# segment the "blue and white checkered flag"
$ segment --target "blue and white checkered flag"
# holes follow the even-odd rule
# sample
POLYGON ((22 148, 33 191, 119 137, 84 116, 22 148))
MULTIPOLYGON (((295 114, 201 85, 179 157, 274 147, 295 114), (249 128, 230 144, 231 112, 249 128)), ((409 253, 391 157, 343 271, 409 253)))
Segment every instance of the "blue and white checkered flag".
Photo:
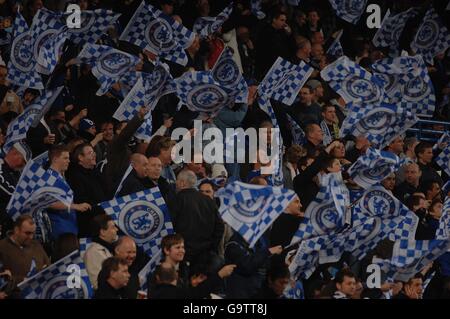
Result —
POLYGON ((54 263, 38 273, 34 276, 22 282, 18 285, 22 293, 23 299, 90 299, 94 293, 82 258, 79 251, 74 252, 54 263))
POLYGON ((63 50, 64 44, 68 37, 67 29, 68 28, 64 27, 49 38, 42 46, 39 51, 38 62, 37 68, 44 74, 52 74, 58 62, 63 50))
POLYGON ((439 221, 439 226, 437 230, 436 231, 436 236, 435 238, 439 240, 449 240, 450 238, 450 197, 446 196, 444 204, 442 211, 442 214, 439 221))
POLYGON ((350 102, 371 104, 380 102, 384 95, 383 84, 379 79, 347 57, 346 56, 342 56, 334 62, 321 71, 321 76, 323 80, 327 81, 333 90, 343 97, 346 103, 350 103, 350 102))
POLYGON ((195 34, 173 19, 151 5, 143 1, 129 22, 119 39, 120 40, 129 42, 160 56, 162 58, 184 66, 187 64, 188 59, 184 49, 190 46, 193 42, 195 38, 195 34))
POLYGON ((372 148, 369 148, 364 155, 360 156, 354 164, 348 169, 348 173, 354 182, 363 188, 368 188, 371 186, 379 183, 388 176, 399 169, 401 165, 400 158, 393 153, 372 148))
POLYGON ((108 92, 112 85, 120 80, 120 78, 129 72, 136 72, 135 69, 139 61, 137 57, 119 50, 107 46, 97 45, 87 43, 77 57, 77 62, 89 64, 92 66, 92 73, 102 85, 96 94, 98 95, 102 95, 108 92))
POLYGON ((8 69, 7 80, 18 86, 37 89, 39 90, 44 88, 44 86, 40 75, 36 71, 36 61, 33 52, 34 39, 32 37, 27 23, 21 14, 18 11, 17 13, 13 27, 13 40, 11 47, 10 61, 8 63, 8 69))
POLYGON ((291 279, 291 281, 285 289, 281 298, 284 299, 291 299, 296 300, 305 299, 305 297, 303 285, 301 281, 299 280, 295 280, 295 281, 291 279))
POLYGON ((48 90, 34 100, 32 105, 28 106, 24 111, 9 124, 6 135, 5 142, 3 149, 7 152, 16 142, 24 140, 30 127, 36 127, 40 121, 50 108, 55 100, 58 96, 62 90, 62 86, 54 90, 48 90))
POLYGON ((308 206, 305 212, 305 219, 300 223, 299 228, 291 240, 291 245, 305 239, 341 231, 351 222, 351 214, 349 193, 343 181, 341 172, 327 174, 321 177, 320 184, 320 189, 316 197, 308 206))
POLYGON ((247 84, 239 70, 239 69, 236 63, 233 59, 233 52, 229 47, 225 47, 217 61, 211 71, 214 79, 223 86, 233 91, 236 96, 235 101, 237 103, 248 103, 248 88, 247 84))
POLYGON ((266 15, 262 10, 261 0, 251 0, 251 11, 254 16, 256 16, 258 20, 262 20, 263 19, 267 16, 266 15))
POLYGON ((446 174, 450 175, 450 145, 446 145, 448 146, 436 157, 435 161, 446 173, 446 174))
POLYGON ((138 274, 138 276, 140 284, 140 290, 145 291, 145 293, 148 289, 148 278, 149 280, 151 274, 155 271, 156 267, 161 263, 162 255, 161 250, 160 252, 153 255, 147 264, 142 268, 138 274))
POLYGON ((400 106, 418 116, 431 117, 435 109, 436 99, 432 82, 428 74, 427 68, 420 55, 414 56, 405 56, 380 60, 372 65, 372 69, 376 72, 375 76, 380 77, 383 82, 386 95, 385 99, 387 103, 400 103, 400 106))
POLYGON ((225 7, 223 11, 215 17, 199 17, 195 22, 193 27, 193 31, 197 33, 200 37, 200 39, 204 39, 218 31, 223 24, 228 19, 231 14, 233 10, 233 3, 225 7))
POLYGON ((223 220, 242 236, 249 244, 251 248, 255 245, 258 240, 277 218, 283 213, 285 209, 294 198, 295 194, 293 191, 276 187, 246 184, 238 181, 236 181, 217 191, 216 195, 221 201, 219 212, 223 220))
POLYGON ((336 58, 338 58, 344 55, 344 52, 340 42, 343 32, 343 30, 341 30, 330 46, 327 50, 326 53, 336 58))
POLYGON ((445 147, 449 145, 450 145, 450 133, 447 131, 445 131, 440 137, 437 141, 433 146, 432 151, 433 149, 433 152, 437 151, 440 147, 438 146, 442 144, 445 147))
POLYGON ((42 167, 43 163, 47 160, 48 156, 47 151, 34 159, 28 162, 21 174, 19 181, 11 198, 6 209, 10 217, 14 220, 23 214, 33 214, 36 210, 47 208, 52 204, 58 202, 62 202, 69 208, 73 201, 73 192, 62 175, 50 168, 46 170, 42 167))
MULTIPOLYGON (((81 11, 81 15, 80 28, 69 28, 69 39, 76 44, 81 44, 88 43, 95 44, 99 38, 100 39, 102 35, 106 33, 108 29, 116 23, 121 14, 114 13, 113 11, 101 9, 97 9, 92 11, 88 10, 81 11)), ((64 16, 64 22, 67 19, 69 14, 66 13, 64 16)))
POLYGON ((293 138, 293 144, 302 145, 306 143, 306 137, 305 133, 298 123, 288 114, 286 113, 290 126, 291 133, 293 138))
POLYGON ((437 54, 444 53, 450 46, 450 34, 435 11, 432 6, 426 13, 423 21, 416 34, 414 39, 411 44, 411 48, 418 54, 422 55, 425 61, 426 62, 432 65, 434 64, 433 59, 437 54))
POLYGON ((258 87, 258 93, 260 97, 264 97, 266 99, 273 99, 287 105, 292 105, 300 90, 306 82, 313 71, 313 68, 303 62, 297 65, 283 59, 279 57, 272 66, 258 87))
POLYGON ((84 255, 85 253, 92 243, 92 239, 90 238, 80 238, 79 241, 79 250, 82 261, 84 257, 84 255))
POLYGON ((187 72, 175 80, 177 90, 177 94, 180 100, 179 105, 180 106, 184 104, 192 111, 207 114, 212 117, 220 111, 225 106, 230 106, 234 101, 234 96, 232 92, 215 81, 211 73, 206 71, 200 71, 198 72, 187 72))
POLYGON ((98 204, 103 208, 107 214, 111 216, 119 227, 126 235, 131 237, 135 240, 136 244, 142 247, 145 253, 151 257, 160 252, 160 246, 162 238, 167 235, 173 233, 173 227, 167 207, 158 187, 154 187, 146 190, 118 198, 98 204))
POLYGON ((417 15, 417 10, 413 8, 408 9, 395 15, 390 16, 389 9, 382 22, 381 27, 377 31, 373 39, 372 38, 372 43, 377 47, 390 47, 390 54, 397 56, 399 49, 399 43, 400 37, 407 22, 411 18, 417 15))
POLYGON ((343 20, 353 24, 357 24, 366 7, 367 0, 328 0, 335 11, 337 16, 343 20))

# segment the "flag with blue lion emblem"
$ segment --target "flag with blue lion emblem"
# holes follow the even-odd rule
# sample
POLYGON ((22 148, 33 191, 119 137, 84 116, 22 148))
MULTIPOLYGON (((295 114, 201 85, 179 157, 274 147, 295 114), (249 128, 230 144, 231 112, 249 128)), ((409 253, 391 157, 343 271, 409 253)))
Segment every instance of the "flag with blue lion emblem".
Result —
POLYGON ((236 231, 248 242, 251 249, 263 234, 282 213, 296 195, 293 191, 276 187, 246 184, 241 182, 236 181, 219 190, 216 195, 220 200, 221 204, 219 210, 222 219, 236 231))
POLYGON ((248 87, 236 63, 233 59, 233 53, 231 48, 225 47, 217 61, 211 71, 214 79, 224 87, 236 92, 235 103, 248 103, 248 87))
POLYGON ((332 173, 321 176, 320 181, 320 189, 316 197, 308 206, 306 210, 304 219, 300 224, 298 229, 291 241, 291 245, 303 240, 313 237, 340 231, 344 229, 351 221, 351 214, 349 193, 343 181, 341 173, 332 173))
POLYGON ((167 207, 158 187, 155 187, 150 189, 114 199, 110 201, 104 202, 99 204, 105 211, 109 215, 110 215, 119 227, 126 235, 131 237, 135 240, 136 244, 143 248, 144 252, 151 257, 160 252, 160 246, 162 238, 167 235, 173 233, 173 227, 167 207))
POLYGON ((273 99, 281 103, 288 105, 292 105, 300 90, 313 72, 313 68, 306 64, 302 61, 297 65, 278 57, 278 58, 259 85, 258 88, 258 93, 260 97, 264 97, 266 99, 273 99))
POLYGON ((388 103, 400 103, 400 106, 418 116, 429 117, 433 115, 435 109, 436 99, 433 85, 426 65, 420 55, 414 56, 403 56, 395 58, 389 58, 378 61, 372 65, 372 69, 377 73, 374 74, 382 79, 386 95, 384 100, 388 103))
POLYGON ((368 0, 328 0, 335 11, 337 16, 343 20, 356 25, 359 20, 365 9, 368 0))
POLYGON ((73 192, 62 175, 50 168, 46 170, 43 166, 48 160, 48 153, 45 152, 27 163, 23 170, 18 183, 6 209, 10 217, 14 220, 18 218, 21 214, 32 214, 40 209, 44 209, 57 202, 61 202, 69 208, 73 201, 73 192))
POLYGON ((426 13, 423 21, 416 34, 414 39, 411 44, 411 48, 418 54, 422 55, 425 61, 433 66, 433 58, 437 55, 446 51, 446 49, 450 47, 450 34, 432 6, 426 13))
POLYGON ((359 157, 355 163, 348 169, 348 174, 356 184, 363 188, 368 188, 373 185, 380 183, 384 179, 399 169, 403 162, 400 161, 400 158, 393 153, 372 148, 368 148, 365 154, 359 157))
POLYGON ((218 31, 223 24, 228 19, 231 14, 233 10, 233 3, 229 4, 220 14, 215 17, 199 17, 195 22, 193 27, 193 31, 199 35, 200 39, 204 39, 218 31))
POLYGON ((91 44, 87 43, 77 57, 77 62, 80 63, 90 64, 92 67, 92 73, 97 79, 100 82, 101 86, 96 94, 101 95, 106 94, 113 84, 119 81, 122 76, 129 72, 135 72, 135 68, 139 62, 138 58, 132 55, 108 46, 91 44))
POLYGON ((30 127, 36 127, 40 121, 50 108, 55 100, 59 95, 63 87, 60 87, 54 90, 49 90, 45 91, 42 95, 36 98, 24 111, 9 124, 6 134, 5 143, 3 148, 6 152, 17 142, 26 139, 27 133, 30 127))
POLYGON ((173 19, 151 5, 143 1, 137 9, 134 15, 130 20, 127 26, 120 36, 119 40, 126 41, 145 49, 169 61, 185 66, 189 60, 184 50, 192 44, 195 38, 195 34, 173 19))
POLYGON ((93 295, 93 291, 85 266, 78 250, 77 250, 44 269, 32 277, 21 282, 18 286, 21 291, 22 299, 90 299, 93 295))
POLYGON ((39 90, 44 88, 44 87, 41 77, 36 70, 36 61, 33 52, 34 43, 28 26, 26 21, 19 11, 17 13, 13 27, 13 40, 11 46, 10 60, 8 63, 8 70, 7 79, 13 84, 23 87, 37 89, 39 90))

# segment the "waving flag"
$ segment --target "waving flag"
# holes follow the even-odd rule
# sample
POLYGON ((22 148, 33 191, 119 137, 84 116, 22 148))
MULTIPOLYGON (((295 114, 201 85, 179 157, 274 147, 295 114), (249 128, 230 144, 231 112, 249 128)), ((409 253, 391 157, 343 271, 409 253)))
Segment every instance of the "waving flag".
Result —
POLYGON ((440 148, 439 145, 444 144, 445 146, 443 147, 450 145, 450 133, 447 131, 445 131, 440 137, 433 147, 432 149, 433 151, 434 152, 438 150, 440 148))
POLYGON ((350 200, 348 191, 343 181, 341 173, 329 173, 322 177, 320 181, 320 190, 316 197, 308 206, 305 213, 305 217, 291 241, 291 245, 306 239, 336 232, 341 231, 351 222, 350 200))
POLYGON ((417 15, 417 10, 411 7, 410 9, 392 16, 389 16, 389 10, 382 22, 381 26, 376 33, 373 39, 372 38, 372 43, 377 47, 389 47, 392 55, 398 55, 399 47, 399 43, 400 37, 407 22, 411 18, 417 15))
POLYGON ((210 115, 211 117, 218 113, 223 106, 230 106, 233 102, 235 98, 232 92, 225 88, 215 81, 211 73, 204 71, 198 72, 187 72, 175 80, 177 90, 177 94, 180 100, 179 106, 186 105, 190 110, 210 115))
MULTIPOLYGON (((117 14, 109 10, 98 9, 93 11, 89 10, 85 10, 81 11, 81 24, 80 28, 69 28, 68 32, 69 34, 69 39, 76 44, 83 44, 88 43, 95 44, 100 37, 107 32, 108 29, 116 23, 121 14, 117 14)), ((67 12, 64 16, 64 22, 69 14, 68 15, 67 12)))
POLYGON ((326 53, 336 58, 338 58, 344 55, 343 49, 341 45, 340 40, 342 36, 343 32, 343 30, 341 30, 330 46, 327 50, 326 53))
POLYGON ((289 284, 286 287, 281 298, 284 299, 292 299, 296 300, 305 299, 305 297, 303 285, 301 281, 299 280, 295 280, 295 281, 291 279, 289 284))
POLYGON ((292 105, 298 93, 310 76, 313 71, 313 68, 302 62, 297 65, 291 63, 279 57, 272 66, 258 87, 258 95, 267 99, 273 99, 287 105, 292 105))
POLYGON ((138 276, 140 284, 140 290, 145 291, 149 290, 148 289, 148 278, 149 280, 151 274, 155 271, 156 267, 161 263, 162 255, 161 251, 152 256, 149 262, 142 268, 138 274, 138 276))
POLYGON ((382 79, 386 95, 386 102, 391 103, 400 103, 401 107, 418 116, 431 117, 434 113, 436 101, 433 85, 429 76, 427 68, 420 55, 414 56, 405 56, 385 59, 377 62, 372 65, 372 69, 376 72, 379 72, 374 74, 382 79))
POLYGON ((63 52, 63 47, 68 37, 67 28, 63 27, 55 34, 50 37, 42 46, 39 51, 39 55, 37 59, 38 63, 38 67, 41 73, 46 74, 52 74, 63 52))
POLYGON ((251 10, 252 14, 256 16, 258 20, 261 20, 265 18, 266 16, 266 15, 262 10, 261 0, 251 0, 251 10))
POLYGON ((299 125, 290 115, 286 113, 286 115, 290 124, 290 128, 293 139, 293 144, 302 145, 306 143, 306 137, 305 133, 301 127, 299 125))
POLYGON ((368 188, 373 185, 378 184, 388 176, 398 170, 402 164, 399 157, 390 152, 382 151, 373 148, 369 148, 364 155, 360 156, 354 164, 349 168, 348 173, 354 182, 363 188, 368 188))
POLYGON ((6 209, 10 217, 14 220, 23 214, 32 214, 38 210, 46 208, 57 202, 62 202, 68 207, 73 203, 73 192, 63 177, 57 172, 50 168, 46 170, 43 168, 43 164, 48 158, 47 151, 34 159, 29 161, 22 172, 14 193, 10 200, 6 209))
POLYGON ((39 90, 44 88, 42 80, 40 76, 36 71, 36 61, 33 54, 33 39, 31 36, 27 23, 21 14, 17 12, 13 28, 13 40, 11 47, 10 61, 8 63, 8 71, 7 78, 11 83, 22 87, 38 89, 39 90))
POLYGON ((343 20, 356 25, 359 20, 365 9, 368 0, 328 0, 335 11, 337 16, 343 20))
POLYGON ((436 157, 435 161, 446 173, 446 174, 450 175, 450 145, 446 145, 448 146, 436 157))
POLYGON ((446 196, 444 204, 442 211, 442 214, 440 218, 438 230, 437 228, 436 232, 436 239, 441 240, 449 240, 450 238, 450 197, 446 196))
POLYGON ((59 95, 62 90, 62 86, 54 90, 48 90, 34 100, 32 105, 28 106, 22 113, 9 124, 7 131, 5 141, 4 150, 7 151, 17 142, 26 139, 27 133, 30 127, 36 127, 40 121, 50 108, 55 100, 59 95))
POLYGON ((115 199, 98 204, 104 209, 107 214, 111 216, 119 227, 126 235, 131 237, 135 240, 136 244, 142 247, 146 253, 151 257, 160 252, 160 246, 162 238, 167 235, 173 233, 173 227, 167 207, 158 187, 156 187, 115 199))
POLYGON ((247 184, 236 181, 217 191, 216 195, 221 201, 219 212, 223 220, 242 236, 249 244, 251 248, 255 245, 258 240, 277 218, 282 214, 285 209, 294 198, 295 194, 293 191, 276 187, 264 186, 247 184))
POLYGON ((218 31, 223 24, 228 19, 231 14, 233 10, 233 3, 232 3, 224 9, 218 16, 214 17, 199 17, 195 22, 193 27, 193 31, 200 35, 200 39, 204 39, 218 31))
POLYGON ((93 296, 93 291, 82 259, 78 250, 74 252, 46 268, 32 277, 20 283, 18 286, 21 290, 23 299, 89 299, 93 296))
POLYGON ((184 49, 190 46, 193 42, 195 38, 195 34, 176 21, 171 17, 166 15, 161 11, 144 2, 143 0, 118 40, 127 41, 160 56, 162 58, 184 66, 187 64, 188 59, 184 49))
POLYGON ((236 96, 235 101, 237 103, 248 103, 248 87, 236 63, 233 59, 233 52, 229 47, 225 47, 213 68, 211 71, 214 79, 222 86, 227 88, 232 91, 235 91, 236 96))
POLYGON ((84 63, 92 65, 92 72, 101 85, 100 89, 97 91, 97 95, 102 95, 108 92, 108 91, 114 83, 119 81, 122 76, 129 72, 133 72, 139 61, 137 57, 116 49, 106 46, 89 44, 88 42, 78 56, 77 61, 79 63, 84 63))
POLYGON ((82 261, 84 257, 84 255, 85 253, 92 243, 92 239, 90 238, 80 238, 79 241, 79 250, 82 261))
POLYGON ((411 48, 418 54, 422 55, 425 61, 430 64, 433 64, 433 59, 437 54, 444 53, 449 46, 450 48, 450 34, 433 8, 432 6, 427 12, 422 23, 417 32, 414 39, 411 44, 411 48))

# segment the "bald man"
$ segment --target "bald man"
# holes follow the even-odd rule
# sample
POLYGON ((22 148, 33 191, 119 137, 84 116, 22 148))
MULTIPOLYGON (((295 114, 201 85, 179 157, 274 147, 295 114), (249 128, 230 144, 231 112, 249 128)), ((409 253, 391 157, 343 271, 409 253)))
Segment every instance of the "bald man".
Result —
POLYGON ((119 191, 117 196, 123 196, 131 194, 142 191, 148 188, 146 185, 146 180, 148 176, 148 172, 149 166, 147 157, 139 153, 135 153, 130 156, 130 164, 132 169, 129 175, 125 178, 119 191))
POLYGON ((130 274, 130 278, 127 285, 122 289, 124 289, 124 293, 127 299, 136 299, 138 295, 138 291, 140 286, 139 281, 138 272, 140 267, 134 262, 136 261, 137 249, 136 245, 133 239, 127 236, 122 236, 116 243, 114 251, 114 256, 119 258, 125 261, 128 266, 128 270, 130 274))

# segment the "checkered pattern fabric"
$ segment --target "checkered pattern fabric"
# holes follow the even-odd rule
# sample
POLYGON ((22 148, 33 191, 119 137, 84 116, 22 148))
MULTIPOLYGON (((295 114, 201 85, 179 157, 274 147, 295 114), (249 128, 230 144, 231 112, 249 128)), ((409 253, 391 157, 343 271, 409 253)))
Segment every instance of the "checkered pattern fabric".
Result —
POLYGON ((449 145, 436 157, 435 162, 448 174, 450 174, 450 145, 449 145))
POLYGON ((13 27, 13 41, 11 45, 11 51, 10 60, 8 63, 8 70, 7 79, 13 84, 18 86, 37 89, 39 90, 44 88, 44 86, 40 75, 35 71, 36 63, 33 53, 33 39, 26 21, 18 11, 13 27))
POLYGON ((68 28, 64 27, 48 39, 39 50, 38 60, 38 65, 44 74, 52 74, 57 64, 62 53, 63 48, 64 44, 68 37, 67 29, 68 28))
POLYGON ((114 199, 110 201, 98 204, 104 209, 107 214, 111 216, 122 231, 136 241, 136 244, 143 248, 144 252, 151 256, 153 256, 159 252, 162 238, 167 235, 173 233, 173 227, 167 207, 158 187, 150 189, 114 199), (159 215, 161 212, 162 216, 158 216, 162 220, 151 220, 149 210, 159 215), (145 208, 141 208, 144 201, 152 205, 145 208), (139 228, 145 232, 140 234, 135 230, 139 228), (135 217, 134 212, 139 214, 143 212, 145 214, 135 217), (159 221, 159 227, 154 226, 159 221))
POLYGON ((434 146, 433 144, 433 152, 437 151, 439 149, 439 145, 441 144, 450 145, 450 135, 448 131, 445 131, 440 137, 435 144, 434 146))
POLYGON ((234 182, 219 190, 216 195, 221 201, 219 212, 223 220, 242 236, 249 244, 251 248, 255 245, 258 240, 276 219, 285 209, 293 199, 295 195, 293 191, 276 187, 253 185, 247 184, 240 182, 234 182))
POLYGON ((188 60, 184 49, 190 46, 194 40, 195 34, 173 19, 144 1, 141 4, 138 8, 120 37, 120 40, 129 42, 152 52, 169 61, 185 66, 188 60))
POLYGON ((193 27, 193 31, 199 35, 201 39, 204 39, 218 31, 223 24, 228 19, 231 14, 233 10, 233 4, 228 5, 220 14, 215 17, 201 17, 196 20, 193 27))
POLYGON ((318 264, 319 260, 319 252, 324 241, 326 236, 321 236, 306 240, 301 242, 298 249, 289 266, 290 273, 292 278, 302 278, 306 279, 310 277, 315 270, 318 264))
POLYGON ((266 99, 272 99, 287 105, 292 105, 300 90, 306 82, 313 71, 313 68, 303 62, 297 65, 291 63, 279 57, 272 66, 258 87, 258 93, 260 97, 264 97, 266 99))
POLYGON ((336 38, 329 47, 326 52, 327 54, 332 56, 336 58, 338 58, 344 55, 343 49, 341 44, 340 39, 343 33, 343 31, 341 31, 336 38))
POLYGON ((444 205, 442 210, 442 214, 440 218, 438 230, 437 228, 436 232, 436 239, 441 240, 449 240, 450 238, 450 197, 447 196, 445 200, 444 205))
POLYGON ((262 7, 261 0, 251 0, 251 11, 254 16, 256 16, 258 20, 262 20, 263 19, 267 16, 266 15, 262 10, 262 7))
POLYGON ((387 16, 383 21, 381 27, 377 31, 372 40, 372 43, 377 47, 389 47, 392 55, 398 55, 399 48, 399 40, 405 26, 408 20, 413 17, 417 15, 417 10, 412 8, 392 16, 387 16))
POLYGON ((157 266, 161 263, 162 257, 162 253, 160 250, 160 252, 153 255, 147 264, 142 268, 138 274, 140 285, 140 290, 147 292, 148 288, 148 281, 150 277, 151 274, 155 271, 156 267, 157 266))
POLYGON ((306 143, 306 137, 305 133, 298 123, 288 114, 286 113, 290 126, 290 130, 293 138, 293 144, 302 145, 306 143))
POLYGON ((74 251, 74 252, 46 268, 32 277, 22 282, 18 286, 21 290, 23 299, 90 299, 94 293, 90 283, 84 263, 79 251, 74 251), (69 288, 67 283, 72 281, 70 277, 74 274, 72 270, 74 266, 78 266, 81 273, 81 288, 69 288))
MULTIPOLYGON (((82 11, 81 16, 81 28, 71 28, 68 30, 69 34, 69 39, 76 44, 83 45, 81 44, 89 43, 93 44, 97 42, 106 31, 117 22, 120 15, 108 10, 100 9, 91 11, 91 10, 82 11)), ((66 19, 67 13, 64 17, 64 21, 66 19)))
POLYGON ((79 241, 79 250, 82 261, 84 257, 84 255, 85 253, 90 246, 92 242, 92 239, 90 238, 80 238, 79 241))
POLYGON ((140 77, 136 83, 117 109, 113 116, 116 119, 120 121, 127 121, 131 120, 141 107, 148 105, 146 97, 145 90, 142 77, 140 77))
POLYGON ((377 72, 375 74, 381 78, 383 82, 386 94, 385 101, 388 103, 400 103, 401 107, 418 116, 431 117, 434 113, 436 101, 433 85, 429 76, 427 68, 420 54, 412 57, 408 56, 394 58, 390 58, 379 61, 372 65, 372 69, 377 72))
POLYGON ((343 20, 356 25, 359 20, 365 9, 368 0, 328 0, 335 11, 336 15, 343 20))
POLYGON ((425 15, 424 19, 416 34, 414 39, 411 43, 411 48, 418 54, 422 55, 425 61, 430 64, 433 64, 433 59, 437 54, 445 52, 450 46, 450 33, 444 25, 432 6, 431 6, 425 15))
POLYGON ((233 92, 232 94, 236 96, 234 101, 237 103, 248 103, 248 87, 236 63, 233 59, 233 53, 229 47, 225 47, 217 61, 211 71, 214 79, 223 86, 227 88, 233 92))
POLYGON ((78 56, 77 61, 79 63, 86 63, 92 65, 92 72, 99 82, 101 86, 96 95, 102 95, 108 92, 112 85, 117 82, 126 74, 130 72, 136 72, 134 69, 139 62, 139 58, 124 52, 107 46, 90 44, 88 42, 78 56))
POLYGON ((148 112, 145 117, 145 119, 141 126, 136 130, 135 136, 137 139, 142 140, 148 143, 150 142, 150 140, 152 133, 152 117, 150 112, 148 112))
POLYGON ((32 105, 28 106, 21 114, 12 121, 8 127, 5 140, 6 140, 5 144, 3 148, 6 152, 17 142, 26 139, 27 131, 32 127, 36 127, 40 121, 50 108, 55 100, 62 91, 62 87, 52 90, 48 90, 34 100, 32 105))
POLYGON ((69 206, 73 201, 73 193, 70 187, 62 176, 57 172, 51 169, 46 170, 42 168, 42 158, 49 155, 45 152, 41 158, 41 154, 37 159, 28 162, 22 173, 14 193, 9 202, 7 207, 7 211, 10 217, 14 220, 18 218, 21 214, 31 214, 39 209, 46 208, 53 203, 60 201, 69 206))

